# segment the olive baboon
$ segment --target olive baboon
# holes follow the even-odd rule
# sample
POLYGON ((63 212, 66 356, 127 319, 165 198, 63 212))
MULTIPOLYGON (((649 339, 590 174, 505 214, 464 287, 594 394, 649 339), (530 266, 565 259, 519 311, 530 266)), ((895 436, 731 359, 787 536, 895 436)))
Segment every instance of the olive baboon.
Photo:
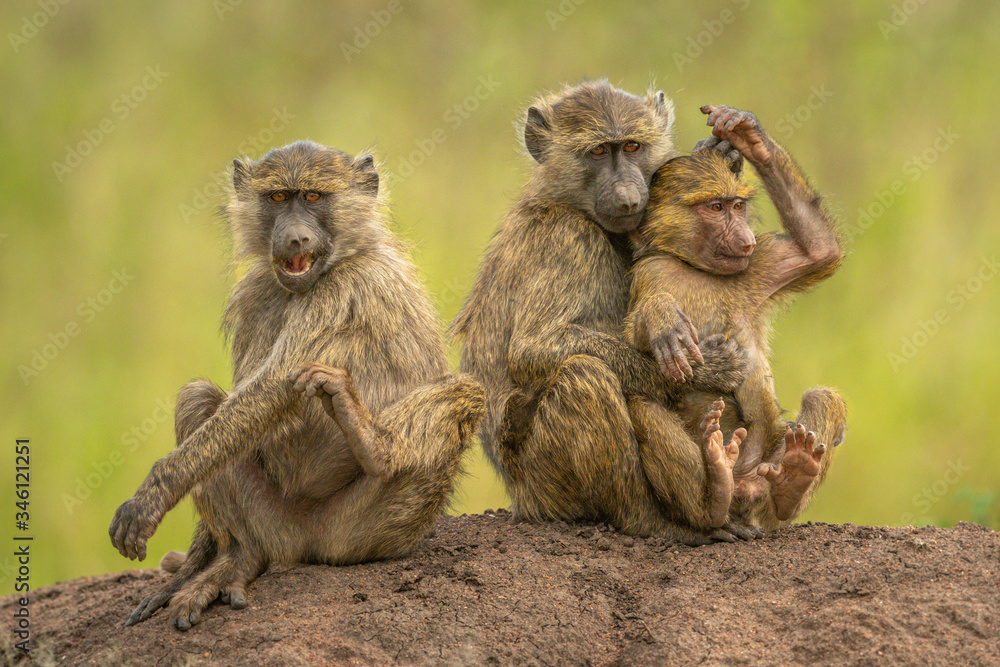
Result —
MULTIPOLYGON (((642 221, 651 176, 672 154, 673 105, 658 91, 640 99, 600 81, 586 83, 537 100, 528 110, 524 122, 524 144, 536 162, 533 175, 487 249, 476 283, 454 325, 454 333, 464 338, 461 367, 485 385, 488 405, 480 433, 485 451, 502 476, 516 517, 534 520, 585 518, 607 520, 623 531, 640 535, 658 534, 696 543, 735 537, 721 530, 732 487, 733 444, 724 448, 717 425, 720 409, 703 410, 703 432, 695 442, 689 437, 679 416, 662 407, 679 396, 678 384, 665 378, 652 358, 624 341, 622 333, 630 289, 631 252, 626 234, 642 221), (664 499, 647 479, 652 474, 669 492, 664 499), (638 420, 646 431, 638 442, 633 423, 638 420), (630 402, 634 396, 652 400, 630 402)), ((722 393, 734 390, 742 378, 740 350, 716 336, 702 343, 703 362, 694 371, 692 385, 722 393)))
POLYGON ((181 389, 176 410, 177 448, 157 462, 134 496, 119 508, 109 529, 113 544, 127 557, 144 559, 147 541, 166 512, 190 491, 201 517, 188 555, 170 554, 162 565, 177 572, 164 589, 143 601, 126 622, 138 623, 169 602, 171 620, 182 631, 199 622, 203 611, 218 595, 235 609, 246 605, 246 587, 272 563, 300 561, 345 564, 397 556, 410 550, 428 532, 446 504, 465 449, 484 410, 484 390, 470 378, 449 376, 439 322, 409 258, 389 231, 372 156, 355 157, 309 142, 298 142, 270 152, 257 162, 234 161, 233 192, 228 211, 239 257, 252 263, 234 290, 223 319, 233 345, 234 383, 230 393, 203 379, 181 389))
MULTIPOLYGON (((626 339, 672 366, 675 373, 692 374, 678 330, 691 341, 716 333, 735 338, 748 355, 747 379, 732 394, 737 408, 727 411, 726 430, 731 431, 738 422, 747 432, 734 473, 737 481, 732 517, 755 527, 771 528, 798 515, 825 473, 835 446, 843 439, 845 412, 843 400, 831 389, 813 389, 803 397, 803 410, 795 427, 784 422, 775 394, 769 361, 770 320, 775 308, 833 274, 843 260, 835 225, 787 152, 770 138, 751 113, 721 107, 703 107, 717 140, 728 142, 743 154, 733 163, 711 149, 671 159, 654 176, 645 222, 632 234, 636 249, 630 312, 626 322, 626 339), (754 166, 778 212, 785 234, 765 233, 756 239, 748 223, 748 205, 754 190, 739 177, 744 156, 754 166), (670 314, 682 312, 685 317, 670 321, 670 314)), ((684 398, 689 431, 697 434, 699 418, 713 395, 697 392, 684 398)))

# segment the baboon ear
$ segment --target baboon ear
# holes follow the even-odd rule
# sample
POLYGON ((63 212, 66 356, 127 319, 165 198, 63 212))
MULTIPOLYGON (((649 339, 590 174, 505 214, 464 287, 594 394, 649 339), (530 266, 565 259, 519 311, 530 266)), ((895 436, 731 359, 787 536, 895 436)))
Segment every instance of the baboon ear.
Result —
POLYGON ((527 150, 536 161, 540 163, 543 161, 545 152, 548 146, 549 140, 550 126, 542 111, 533 106, 528 108, 524 131, 524 139, 527 150))
POLYGON ((357 171, 359 175, 362 189, 374 196, 378 194, 379 180, 379 176, 375 164, 374 157, 370 153, 366 155, 356 158, 354 162, 354 167, 357 171))
POLYGON ((655 114, 665 119, 667 131, 672 130, 675 118, 673 101, 669 98, 668 99, 662 91, 654 91, 647 99, 655 114))
POLYGON ((250 166, 238 159, 233 159, 233 186, 236 191, 240 191, 247 187, 250 176, 250 166))

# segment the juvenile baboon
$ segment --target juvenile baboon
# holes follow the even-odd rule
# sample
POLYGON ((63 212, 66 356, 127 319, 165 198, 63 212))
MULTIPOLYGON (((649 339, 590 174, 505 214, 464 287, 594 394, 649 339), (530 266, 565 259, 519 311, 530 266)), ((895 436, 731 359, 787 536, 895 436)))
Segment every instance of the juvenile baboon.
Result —
MULTIPOLYGON (((715 334, 735 339, 748 355, 747 377, 731 396, 738 409, 728 410, 723 430, 730 431, 738 424, 747 430, 735 470, 736 486, 733 515, 751 526, 771 528, 798 515, 821 480, 845 428, 844 401, 831 389, 813 389, 805 395, 798 425, 787 425, 778 406, 769 362, 770 319, 776 308, 833 274, 843 260, 835 225, 787 152, 770 138, 751 113, 721 107, 703 107, 717 140, 728 142, 743 154, 736 162, 729 162, 711 149, 672 159, 654 175, 648 210, 643 224, 631 235, 636 247, 630 313, 626 321, 626 340, 655 355, 673 374, 693 375, 685 351, 687 341, 715 334), (778 212, 785 233, 764 233, 756 239, 748 222, 748 205, 755 190, 739 178, 744 156, 754 166, 778 212), (685 315, 670 321, 671 312, 685 315)), ((700 415, 713 395, 696 392, 685 397, 688 430, 696 434, 700 415)))
MULTIPOLYGON (((695 442, 686 433, 680 416, 662 407, 679 396, 678 383, 664 377, 653 359, 625 342, 622 335, 630 288, 631 252, 626 234, 639 225, 647 202, 650 177, 672 154, 673 107, 660 91, 641 99, 602 82, 589 82, 537 100, 525 113, 524 144, 536 163, 527 187, 490 243, 475 284, 453 328, 463 339, 461 369, 484 383, 488 405, 481 429, 483 447, 505 482, 515 516, 535 521, 584 518, 610 521, 620 530, 639 535, 659 534, 695 543, 734 537, 722 527, 731 492, 733 444, 724 448, 717 424, 722 405, 702 411, 703 432, 695 442), (637 441, 628 399, 647 398, 635 405, 650 436, 637 441), (650 482, 648 464, 668 493, 664 499, 650 482)), ((702 343, 703 362, 693 370, 692 385, 722 393, 734 390, 742 378, 740 350, 717 336, 702 343)))
POLYGON ((446 356, 436 315, 404 249, 389 232, 372 156, 355 157, 309 142, 298 142, 270 152, 257 162, 234 160, 233 193, 228 209, 238 257, 250 261, 249 270, 233 291, 223 321, 233 346, 234 388, 228 393, 205 379, 192 382, 180 391, 176 411, 177 448, 157 462, 134 496, 119 508, 109 529, 113 544, 128 558, 145 558, 147 541, 166 512, 190 491, 201 517, 188 555, 169 554, 162 566, 177 573, 163 589, 140 603, 126 624, 141 622, 169 602, 172 622, 182 631, 199 622, 203 611, 218 595, 235 609, 246 605, 246 587, 273 562, 346 564, 404 555, 427 533, 446 504, 463 453, 484 410, 484 390, 470 378, 447 376, 446 356))

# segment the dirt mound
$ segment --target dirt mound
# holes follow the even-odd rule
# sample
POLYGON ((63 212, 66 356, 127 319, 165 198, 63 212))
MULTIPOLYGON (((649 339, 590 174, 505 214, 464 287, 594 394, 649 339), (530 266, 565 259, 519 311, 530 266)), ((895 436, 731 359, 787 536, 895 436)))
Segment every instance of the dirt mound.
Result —
MULTIPOLYGON (((31 654, 27 657, 12 647, 9 632, 4 643, 7 662, 51 664, 383 664, 395 661, 410 664, 817 664, 999 664, 1000 652, 1000 534, 971 523, 951 528, 904 529, 822 524, 795 525, 753 542, 690 548, 656 538, 635 540, 599 524, 532 525, 512 522, 508 513, 443 518, 434 535, 407 559, 348 567, 301 566, 271 570, 252 585, 248 608, 237 612, 216 603, 199 626, 183 634, 173 629, 162 611, 143 624, 125 629, 122 623, 141 598, 166 581, 166 574, 148 570, 81 579, 31 592, 31 654)), ((5 597, 0 614, 9 621, 17 607, 16 597, 5 597)))

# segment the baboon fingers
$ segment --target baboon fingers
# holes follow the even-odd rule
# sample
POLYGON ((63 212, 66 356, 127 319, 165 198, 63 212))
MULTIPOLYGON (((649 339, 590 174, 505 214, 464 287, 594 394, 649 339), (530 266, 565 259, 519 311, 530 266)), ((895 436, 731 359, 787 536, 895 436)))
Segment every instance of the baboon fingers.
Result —
POLYGON ((246 588, 240 584, 233 584, 223 589, 220 596, 224 604, 228 604, 232 609, 237 610, 247 607, 247 595, 246 588))
POLYGON ((744 526, 730 521, 723 526, 722 529, 745 541, 750 541, 759 537, 763 533, 751 526, 744 526))
POLYGON ((684 382, 689 379, 693 378, 693 371, 686 357, 682 343, 676 336, 669 336, 667 340, 670 350, 671 356, 680 376, 679 382, 684 382))
POLYGON ((661 372, 665 376, 672 377, 667 361, 667 355, 665 355, 659 346, 653 347, 653 356, 661 372))
POLYGON ((733 543, 738 541, 738 537, 724 528, 717 528, 710 533, 709 537, 715 542, 722 542, 733 543))
POLYGON ((698 344, 698 340, 697 333, 692 330, 693 336, 690 333, 686 332, 681 335, 680 340, 686 350, 691 356, 693 360, 699 365, 704 364, 704 359, 698 344))
POLYGON ((823 443, 817 443, 814 447, 812 451, 812 457, 816 462, 820 462, 822 458, 826 451, 826 445, 823 443))
POLYGON ((127 619, 125 625, 131 626, 149 619, 155 612, 164 606, 169 601, 171 596, 167 593, 161 593, 145 598, 136 608, 127 619))
POLYGON ((782 468, 780 464, 776 466, 774 464, 764 463, 757 467, 757 474, 762 477, 763 477, 769 482, 773 483, 777 481, 781 474, 782 468))

